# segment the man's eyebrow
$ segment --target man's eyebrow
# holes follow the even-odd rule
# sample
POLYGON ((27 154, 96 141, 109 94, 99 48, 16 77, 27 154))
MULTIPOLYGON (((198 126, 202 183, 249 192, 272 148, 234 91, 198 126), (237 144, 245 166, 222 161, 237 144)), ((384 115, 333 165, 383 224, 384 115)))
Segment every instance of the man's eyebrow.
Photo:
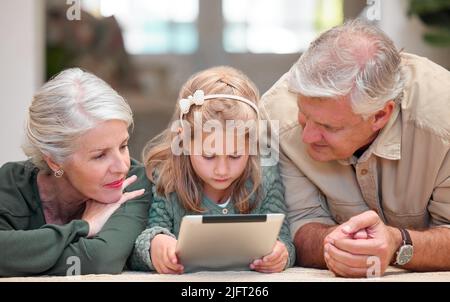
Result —
MULTIPOLYGON (((323 123, 322 123, 315 121, 315 123, 328 128, 341 128, 341 126, 336 126, 323 123)), ((300 110, 301 108, 300 102, 298 99, 297 103, 297 107, 298 106, 300 110)), ((306 114, 302 111, 301 113, 306 116, 308 115, 306 114)))

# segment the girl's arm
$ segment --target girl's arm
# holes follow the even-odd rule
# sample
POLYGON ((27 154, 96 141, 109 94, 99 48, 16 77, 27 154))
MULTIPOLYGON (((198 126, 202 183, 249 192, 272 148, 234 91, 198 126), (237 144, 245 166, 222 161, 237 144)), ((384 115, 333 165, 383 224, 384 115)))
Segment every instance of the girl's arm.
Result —
POLYGON ((147 271, 155 270, 151 259, 151 255, 150 251, 151 247, 151 242, 154 237, 159 234, 164 234, 175 238, 173 231, 173 214, 171 210, 169 202, 166 199, 154 194, 155 197, 149 211, 149 216, 147 229, 146 229, 137 237, 129 263, 129 265, 132 270, 147 271))
MULTIPOLYGON (((270 167, 263 167, 263 180, 264 198, 262 201, 260 209, 261 213, 281 213, 286 214, 287 210, 284 198, 284 187, 281 180, 278 169, 278 166, 272 166, 270 167)), ((295 248, 291 237, 288 220, 286 216, 282 225, 278 239, 285 245, 288 251, 289 257, 285 268, 293 266, 295 262, 295 255, 296 257, 295 248)))

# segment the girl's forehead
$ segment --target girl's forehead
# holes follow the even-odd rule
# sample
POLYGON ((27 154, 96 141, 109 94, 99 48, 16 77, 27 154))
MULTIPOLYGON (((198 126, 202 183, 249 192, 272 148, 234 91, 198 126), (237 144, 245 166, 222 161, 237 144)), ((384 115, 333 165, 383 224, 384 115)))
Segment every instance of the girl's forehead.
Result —
POLYGON ((216 132, 208 133, 204 132, 201 139, 195 140, 200 147, 203 153, 215 154, 219 155, 242 154, 248 149, 249 142, 248 135, 244 134, 230 133, 223 133, 216 132))

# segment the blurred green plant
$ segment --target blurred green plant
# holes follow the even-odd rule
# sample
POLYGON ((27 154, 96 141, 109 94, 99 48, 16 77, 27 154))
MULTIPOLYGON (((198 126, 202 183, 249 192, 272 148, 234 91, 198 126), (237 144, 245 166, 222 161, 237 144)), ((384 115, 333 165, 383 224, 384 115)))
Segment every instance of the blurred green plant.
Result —
POLYGON ((410 4, 408 14, 409 16, 416 15, 428 27, 429 31, 425 33, 423 37, 425 41, 431 45, 441 47, 450 47, 450 0, 410 0, 410 4))

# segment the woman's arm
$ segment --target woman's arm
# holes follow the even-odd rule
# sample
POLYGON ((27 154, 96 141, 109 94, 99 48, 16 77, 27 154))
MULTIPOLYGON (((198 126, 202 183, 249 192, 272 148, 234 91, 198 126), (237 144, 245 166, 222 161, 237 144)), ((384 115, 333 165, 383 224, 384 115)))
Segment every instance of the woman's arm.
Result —
POLYGON ((34 230, 14 230, 8 222, 9 218, 7 213, 0 214, 0 242, 2 247, 0 250, 0 276, 4 277, 9 276, 21 276, 41 274, 53 267, 56 263, 58 258, 69 245, 80 238, 87 236, 89 230, 89 226, 87 222, 80 220, 75 220, 63 226, 51 225, 45 225, 38 229, 34 230))
POLYGON ((144 228, 146 223, 149 203, 148 197, 144 196, 137 200, 131 200, 121 206, 111 217, 97 235, 91 238, 87 238, 89 231, 89 224, 82 220, 75 220, 63 226, 53 225, 45 225, 35 230, 14 230, 7 224, 7 217, 0 215, 0 240, 2 247, 0 251, 0 276, 20 276, 40 274, 59 275, 120 273, 123 268, 128 257, 132 250, 135 239, 144 228))

